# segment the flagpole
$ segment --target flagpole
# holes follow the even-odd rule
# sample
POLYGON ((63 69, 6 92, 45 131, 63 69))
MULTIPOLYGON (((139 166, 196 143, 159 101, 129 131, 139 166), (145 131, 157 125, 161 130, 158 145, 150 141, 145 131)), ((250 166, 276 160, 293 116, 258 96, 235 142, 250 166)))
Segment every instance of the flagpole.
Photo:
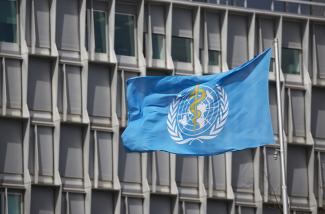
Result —
POLYGON ((278 39, 274 39, 275 59, 275 65, 276 69, 275 70, 276 82, 277 102, 278 122, 278 129, 279 137, 280 149, 281 169, 282 192, 283 213, 284 214, 288 214, 288 203, 287 190, 286 183, 285 162, 284 148, 283 133, 283 128, 282 107, 281 103, 280 84, 280 71, 279 58, 279 54, 278 39))

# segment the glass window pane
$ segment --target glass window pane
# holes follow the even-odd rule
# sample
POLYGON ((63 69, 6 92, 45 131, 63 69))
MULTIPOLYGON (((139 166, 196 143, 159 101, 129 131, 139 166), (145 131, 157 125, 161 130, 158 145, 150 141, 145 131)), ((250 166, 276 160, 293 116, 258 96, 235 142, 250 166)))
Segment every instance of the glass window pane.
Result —
POLYGON ((154 34, 152 34, 152 41, 153 55, 153 59, 165 59, 165 40, 164 35, 154 34))
POLYGON ((12 194, 8 193, 8 214, 21 214, 21 196, 17 194, 12 194))
POLYGON ((16 1, 8 0, 3 0, 1 1, 0 2, 0 41, 9 42, 15 43, 17 39, 17 22, 16 13, 17 9, 16 8, 17 6, 16 1))
POLYGON ((227 60, 230 68, 233 68, 240 65, 248 60, 248 17, 239 15, 230 15, 229 18, 228 36, 227 43, 228 43, 227 60))
POLYGON ((60 149, 59 168, 61 177, 76 178, 83 178, 83 148, 82 128, 77 126, 67 125, 61 125, 60 142, 60 149))
POLYGON ((135 20, 134 22, 135 17, 131 15, 117 14, 116 13, 115 20, 115 50, 118 55, 135 56, 135 44, 134 39, 135 41, 135 34, 134 36, 135 30, 135 20))
POLYGON ((282 48, 282 69, 284 73, 293 74, 299 74, 301 70, 301 50, 288 48, 282 48))
POLYGON ((177 37, 173 36, 172 39, 172 57, 174 61, 187 62, 191 62, 191 52, 192 39, 181 37, 177 37))
POLYGON ((111 117, 111 79, 108 66, 103 65, 99 64, 89 64, 88 81, 88 112, 91 116, 100 117, 111 117))
POLYGON ((51 79, 52 77, 51 66, 51 62, 42 58, 33 58, 35 57, 29 59, 29 63, 28 88, 27 92, 28 96, 28 101, 27 99, 29 109, 33 110, 44 111, 51 111, 52 107, 52 83, 51 79))
POLYGON ((232 185, 234 189, 235 192, 243 190, 245 190, 245 192, 253 192, 254 184, 254 176, 253 155, 252 150, 242 150, 244 151, 240 151, 233 153, 233 158, 232 162, 233 166, 232 171, 233 174, 232 179, 232 185))
POLYGON ((31 193, 31 204, 30 213, 37 214, 55 214, 55 193, 53 189, 48 187, 36 186, 32 186, 31 193))
POLYGON ((181 157, 176 157, 176 182, 181 186, 193 187, 197 187, 198 185, 198 159, 195 157, 183 157, 179 156, 181 157))
POLYGON ((101 214, 114 213, 114 196, 112 192, 98 191, 94 191, 93 189, 92 193, 91 202, 91 213, 101 214))
POLYGON ((73 114, 81 114, 82 112, 82 94, 81 96, 82 90, 81 84, 82 79, 81 74, 81 69, 80 67, 72 66, 66 66, 66 71, 67 91, 67 104, 68 104, 67 108, 67 112, 73 114))
POLYGON ((37 47, 46 48, 50 48, 50 25, 51 27, 50 20, 50 2, 47 0, 45 1, 36 1, 34 2, 35 6, 35 29, 36 45, 37 47))
POLYGON ((172 201, 168 196, 156 195, 151 195, 150 198, 150 213, 161 214, 172 213, 172 201))
POLYGON ((74 193, 69 193, 69 213, 72 214, 85 214, 85 196, 84 194, 74 193))
POLYGON ((57 5, 56 34, 56 43, 58 50, 76 51, 80 51, 79 25, 79 0, 68 0, 70 1, 62 0, 57 0, 57 5))
POLYGON ((20 84, 22 79, 21 61, 20 60, 12 59, 6 59, 5 63, 6 65, 6 73, 7 93, 7 104, 9 108, 16 109, 20 109, 22 104, 22 91, 21 89, 22 85, 20 84))
POLYGON ((218 51, 213 50, 209 50, 208 52, 209 60, 209 65, 211 65, 215 66, 219 65, 220 61, 220 52, 218 51))
POLYGON ((23 173, 23 132, 22 134, 23 129, 22 124, 19 120, 7 119, 2 118, 0 121, 0 173, 21 174, 23 173))
POLYGON ((272 72, 274 71, 275 67, 275 59, 273 58, 271 58, 270 63, 269 71, 272 72))
POLYGON ((95 40, 95 51, 101 53, 105 53, 106 51, 106 22, 107 18, 106 17, 106 13, 103 11, 94 11, 94 22, 95 40))

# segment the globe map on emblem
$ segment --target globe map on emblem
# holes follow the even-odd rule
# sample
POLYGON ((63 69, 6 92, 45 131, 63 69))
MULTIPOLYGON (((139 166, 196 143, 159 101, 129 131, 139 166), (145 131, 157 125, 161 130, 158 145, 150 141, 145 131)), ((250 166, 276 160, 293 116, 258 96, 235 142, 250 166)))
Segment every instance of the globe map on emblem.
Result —
POLYGON ((196 136, 201 135, 209 131, 212 125, 215 124, 220 112, 219 110, 220 106, 220 99, 217 93, 211 88, 207 86, 200 85, 196 85, 188 90, 181 94, 181 100, 178 106, 176 118, 178 129, 183 134, 187 136, 196 136))

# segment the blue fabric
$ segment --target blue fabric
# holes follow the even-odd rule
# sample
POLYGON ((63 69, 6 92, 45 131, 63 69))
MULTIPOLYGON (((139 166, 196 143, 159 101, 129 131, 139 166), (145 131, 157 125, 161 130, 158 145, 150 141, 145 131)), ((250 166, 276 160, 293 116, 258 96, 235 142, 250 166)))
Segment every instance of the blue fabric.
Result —
POLYGON ((156 76, 131 78, 127 81, 128 125, 122 135, 122 140, 125 148, 130 152, 163 151, 185 155, 211 155, 261 146, 274 143, 273 133, 269 108, 268 83, 269 66, 271 54, 271 48, 260 55, 242 65, 227 72, 205 76, 156 76))

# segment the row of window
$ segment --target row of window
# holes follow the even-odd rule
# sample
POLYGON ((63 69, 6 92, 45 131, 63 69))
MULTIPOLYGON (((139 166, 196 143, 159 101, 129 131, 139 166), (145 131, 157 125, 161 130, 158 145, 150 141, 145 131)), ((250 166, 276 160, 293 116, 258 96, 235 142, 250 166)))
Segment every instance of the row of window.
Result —
MULTIPOLYGON (((31 200, 30 213, 37 214, 45 213, 48 214, 54 214, 56 210, 57 196, 56 190, 50 187, 32 186, 31 195, 31 200)), ((24 202, 23 191, 20 191, 12 189, 0 189, 0 213, 15 214, 22 214, 24 202)), ((92 190, 91 197, 91 214, 113 213, 116 208, 115 205, 114 193, 96 190, 92 190)), ((86 203, 85 194, 81 193, 63 192, 61 199, 61 213, 64 214, 68 213, 73 214, 82 214, 86 213, 86 203)), ((174 213, 174 199, 171 197, 153 194, 150 198, 150 213, 165 214, 174 213)), ((143 199, 123 196, 120 205, 120 213, 138 214, 142 214, 145 208, 143 204, 143 199)), ((208 199, 206 213, 211 214, 217 212, 221 214, 231 213, 231 203, 219 200, 208 199)), ((180 201, 178 205, 179 214, 180 213, 200 214, 201 204, 194 202, 180 201)), ((280 206, 276 204, 269 204, 264 206, 263 207, 263 213, 280 214, 282 210, 280 206)), ((235 213, 248 214, 252 214, 256 213, 256 208, 247 206, 235 205, 235 213)), ((292 213, 306 214, 310 214, 310 212, 297 211, 292 210, 292 213)))
MULTIPOLYGON (((85 128, 81 126, 69 125, 62 125, 60 133, 59 160, 59 171, 63 181, 64 185, 82 186, 81 180, 84 176, 84 167, 85 128)), ((54 158, 59 154, 54 154, 57 146, 54 142, 54 129, 50 127, 38 126, 31 126, 30 132, 29 157, 28 167, 32 176, 40 176, 39 180, 46 183, 45 178, 49 178, 54 176, 54 158)), ((0 147, 0 174, 9 174, 18 176, 23 173, 23 127, 22 123, 15 120, 1 120, 0 147)), ((104 182, 111 182, 113 179, 113 166, 114 146, 112 133, 99 131, 91 131, 90 136, 89 153, 89 175, 92 180, 97 179, 104 182)), ((288 179, 291 183, 288 187, 288 191, 291 196, 304 197, 308 197, 308 168, 309 154, 308 149, 298 146, 290 145, 288 149, 288 179), (304 182, 306 185, 301 186, 304 182)), ((244 190, 247 193, 253 193, 254 185, 254 153, 251 149, 239 152, 233 153, 233 167, 232 186, 236 192, 244 190)), ((142 183, 141 160, 141 154, 137 153, 126 153, 120 144, 119 153, 119 161, 118 173, 120 181, 128 183, 142 183)), ((199 163, 197 158, 189 157, 190 158, 176 157, 176 181, 180 187, 197 187, 199 183, 199 163)), ((225 155, 212 157, 211 162, 207 162, 204 174, 204 181, 207 188, 209 187, 208 178, 213 180, 213 189, 223 191, 226 189, 226 182, 225 155), (210 167, 213 174, 209 174, 210 167)), ((275 149, 268 148, 265 153, 266 169, 263 173, 268 173, 270 189, 271 194, 280 194, 280 167, 279 158, 274 160, 275 149)), ((158 186, 170 186, 170 176, 169 155, 165 153, 157 153, 155 161, 158 167, 155 172, 158 176, 156 181, 158 186)), ((152 185, 152 169, 151 162, 154 162, 150 153, 149 155, 148 173, 148 180, 152 185)))
MULTIPOLYGON (((193 63, 193 33, 194 20, 192 11, 188 9, 178 8, 174 8, 173 13, 171 54, 177 68, 177 62, 184 63, 193 63)), ((136 4, 132 6, 133 10, 127 8, 123 3, 117 3, 115 18, 115 51, 117 55, 128 56, 132 57, 137 56, 137 34, 138 26, 137 13, 134 8, 136 4)), ((58 7, 57 34, 57 45, 60 50, 75 51, 79 51, 80 42, 79 29, 79 6, 78 1, 72 1, 67 4, 59 0, 58 7)), ((221 43, 220 38, 221 26, 220 15, 208 12, 205 12, 202 16, 200 43, 200 49, 199 53, 201 62, 206 61, 209 66, 221 66, 221 43), (205 47, 204 40, 207 40, 207 47, 205 47)), ((161 6, 151 5, 145 8, 151 12, 145 16, 144 37, 144 44, 150 45, 152 53, 152 59, 157 60, 166 60, 166 35, 165 22, 166 24, 165 9, 161 6), (151 26, 151 34, 148 35, 147 23, 150 19, 151 26)), ((302 26, 299 22, 285 21, 283 29, 282 68, 284 73, 297 74, 301 73, 302 67, 302 26)), ((248 17, 240 15, 230 15, 228 38, 229 49, 227 59, 231 68, 235 67, 244 62, 248 59, 248 17)), ((44 37, 50 37, 49 3, 44 3, 34 2, 34 15, 28 13, 27 17, 34 17, 35 25, 28 25, 26 35, 27 43, 31 44, 31 35, 35 37, 36 41, 40 40, 38 47, 50 47, 49 39, 44 37), (31 32, 30 26, 34 26, 34 33, 31 32)), ((17 1, 13 0, 5 0, 0 2, 0 33, 1 31, 0 41, 12 43, 16 43, 18 39, 18 8, 17 1)), ((108 28, 109 24, 108 11, 94 9, 92 13, 92 24, 87 24, 88 31, 92 25, 94 36, 94 48, 97 53, 108 53, 108 28)), ((272 46, 275 35, 275 27, 272 19, 260 18, 257 26, 256 35, 260 33, 262 44, 261 50, 272 46)), ((322 39, 320 36, 324 27, 318 24, 315 33, 316 37, 319 42, 317 46, 318 57, 325 53, 322 44, 322 39)), ((322 61, 318 59, 319 70, 323 71, 322 66, 322 61)), ((92 30, 86 34, 90 37, 92 30)))
MULTIPOLYGON (((87 90, 83 92, 83 73, 82 67, 60 63, 58 71, 58 90, 57 105, 60 113, 65 114, 82 116, 83 102, 83 93, 87 93, 87 111, 91 117, 92 122, 110 124, 112 115, 112 84, 112 76, 114 71, 108 66, 100 64, 90 63, 88 67, 87 90)), ((45 118, 51 119, 51 113, 53 108, 53 74, 54 62, 43 58, 30 57, 29 61, 28 76, 27 103, 32 115, 36 112, 39 117, 42 114, 50 116, 45 118)), ((14 59, 2 58, 2 63, 0 67, 0 71, 1 77, 5 77, 0 83, 0 105, 18 111, 22 108, 22 91, 21 84, 16 84, 22 82, 22 64, 20 60, 14 59)), ((305 92, 302 90, 292 90, 289 88, 285 90, 285 129, 287 134, 292 132, 293 136, 302 137, 306 136, 305 112, 305 92)), ((125 101, 125 84, 126 80, 139 74, 122 70, 117 72, 116 105, 116 111, 118 118, 126 120, 127 107, 125 101)), ((317 87, 313 89, 311 130, 315 138, 325 138, 322 134, 322 129, 321 123, 323 100, 322 90, 317 87)), ((275 85, 270 83, 270 107, 273 120, 273 127, 276 134, 277 132, 277 117, 275 85)))

